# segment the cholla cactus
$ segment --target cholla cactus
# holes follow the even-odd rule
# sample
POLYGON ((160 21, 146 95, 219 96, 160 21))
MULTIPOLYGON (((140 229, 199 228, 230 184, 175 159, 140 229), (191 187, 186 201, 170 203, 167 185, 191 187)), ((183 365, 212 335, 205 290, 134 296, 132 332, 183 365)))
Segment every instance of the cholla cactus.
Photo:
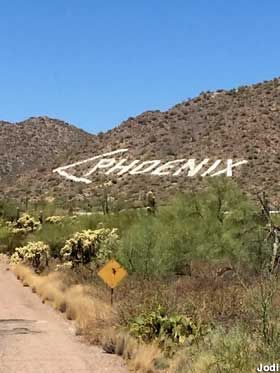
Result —
POLYGON ((64 216, 51 216, 47 218, 46 218, 45 222, 51 224, 57 224, 62 223, 65 218, 64 216))
POLYGON ((156 199, 154 194, 153 191, 149 191, 146 196, 147 204, 147 212, 150 213, 155 213, 156 207, 156 199))
POLYGON ((61 256, 65 262, 72 262, 72 267, 73 267, 79 264, 87 264, 93 261, 98 265, 103 263, 109 258, 116 247, 118 243, 119 237, 117 229, 110 229, 102 228, 95 230, 87 230, 74 234, 73 237, 68 240, 65 245, 61 250, 61 256))
POLYGON ((48 245, 43 242, 40 241, 36 242, 29 242, 26 246, 20 247, 15 249, 15 253, 11 257, 11 263, 14 264, 22 263, 25 264, 30 265, 37 271, 43 268, 48 265, 48 261, 50 256, 50 249, 48 245))
POLYGON ((55 271, 64 271, 71 270, 73 266, 72 262, 68 261, 70 262, 66 262, 61 264, 57 264, 55 268, 55 271))
POLYGON ((40 228, 41 226, 40 222, 35 220, 36 219, 27 214, 23 214, 15 223, 10 223, 9 225, 12 230, 13 233, 18 234, 16 233, 21 233, 25 234, 31 232, 32 232, 40 228))

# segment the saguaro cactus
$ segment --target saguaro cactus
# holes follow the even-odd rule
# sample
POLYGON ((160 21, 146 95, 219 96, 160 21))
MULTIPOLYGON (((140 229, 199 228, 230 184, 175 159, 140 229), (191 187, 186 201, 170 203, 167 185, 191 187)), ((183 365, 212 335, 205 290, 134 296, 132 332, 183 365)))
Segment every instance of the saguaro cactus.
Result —
POLYGON ((16 221, 18 221, 20 217, 20 209, 18 206, 16 209, 16 221))
POLYGON ((39 220, 41 224, 43 224, 44 218, 42 209, 39 213, 39 220))
POLYGON ((268 232, 267 240, 270 239, 272 240, 272 249, 271 268, 271 272, 273 272, 278 269, 279 259, 279 252, 280 230, 280 226, 275 224, 271 217, 270 211, 271 211, 269 204, 269 201, 265 193, 264 191, 261 197, 259 194, 258 197, 262 207, 262 215, 267 223, 267 227, 269 234, 268 232))
POLYGON ((104 215, 109 214, 110 210, 109 205, 110 195, 109 190, 110 192, 110 188, 112 184, 112 182, 110 181, 103 181, 101 188, 102 188, 102 207, 103 213, 104 215))

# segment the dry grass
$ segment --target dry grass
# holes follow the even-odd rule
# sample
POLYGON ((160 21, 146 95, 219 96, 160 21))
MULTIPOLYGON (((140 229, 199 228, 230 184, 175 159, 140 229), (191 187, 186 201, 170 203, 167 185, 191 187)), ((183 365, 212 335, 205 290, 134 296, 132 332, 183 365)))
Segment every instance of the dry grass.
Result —
MULTIPOLYGON (((142 313, 154 310, 158 305, 162 306, 170 313, 190 315, 198 321, 203 321, 204 323, 215 322, 228 325, 234 323, 236 319, 245 321, 249 320, 248 309, 246 305, 247 289, 241 282, 238 277, 228 278, 222 277, 216 279, 216 270, 207 270, 204 265, 194 271, 193 276, 174 276, 170 278, 163 279, 141 279, 131 276, 119 287, 116 293, 116 304, 121 324, 126 325, 132 319, 142 313)), ((250 284, 245 278, 246 285, 250 288, 256 284, 250 284)))
POLYGON ((131 369, 144 373, 152 373, 156 372, 154 365, 155 360, 162 355, 159 349, 156 345, 148 345, 141 344, 132 337, 127 332, 119 332, 113 327, 116 325, 117 317, 116 313, 110 305, 92 295, 98 293, 91 287, 84 285, 73 285, 69 287, 65 287, 65 282, 61 273, 53 273, 43 276, 36 275, 28 268, 22 265, 17 265, 13 267, 14 272, 24 285, 29 286, 41 297, 43 302, 48 302, 56 309, 65 313, 67 319, 74 320, 76 327, 76 333, 85 336, 87 340, 92 343, 102 343, 104 350, 109 353, 113 353, 121 356, 128 361, 131 369))
POLYGON ((93 298, 89 295, 89 291, 86 286, 78 285, 74 285, 65 291, 66 313, 66 317, 71 320, 75 320, 77 328, 77 332, 84 335, 92 343, 97 343, 101 340, 104 330, 114 324, 116 316, 111 306, 105 303, 101 300, 97 298, 93 298))
POLYGON ((130 369, 134 371, 145 373, 153 373, 158 372, 155 366, 155 362, 159 359, 163 359, 162 352, 156 344, 151 344, 147 345, 143 343, 141 343, 124 331, 118 331, 117 333, 115 329, 111 329, 106 332, 103 337, 102 344, 103 349, 107 352, 116 354, 123 357, 128 363, 130 369))
POLYGON ((161 352, 157 346, 153 344, 147 345, 141 344, 143 345, 139 345, 139 347, 136 353, 132 362, 132 365, 135 370, 144 373, 154 373, 158 371, 155 365, 157 358, 158 360, 161 356, 161 352))
POLYGON ((212 353, 207 351, 204 352, 199 355, 194 362, 191 360, 190 356, 183 351, 175 356, 175 357, 172 361, 168 371, 168 373, 185 373, 189 372, 196 373, 201 373, 210 372, 216 362, 216 360, 212 353))
POLYGON ((61 312, 65 312, 67 319, 74 320, 77 329, 77 333, 83 335, 92 343, 97 343, 101 340, 104 330, 114 324, 116 319, 116 315, 111 306, 105 303, 101 300, 93 297, 89 294, 89 290, 87 286, 79 285, 74 285, 69 287, 65 287, 65 282, 62 274, 57 272, 42 276, 36 275, 28 268, 22 265, 16 265, 13 268, 15 274, 22 282, 24 286, 30 286, 33 292, 36 292, 41 298, 43 302, 48 302, 57 310, 61 312))
MULTIPOLYGON (((190 315, 197 321, 207 325, 221 326, 226 332, 234 329, 235 325, 246 324, 250 330, 256 330, 259 326, 260 317, 249 302, 253 290, 259 294, 259 279, 253 277, 249 278, 215 278, 216 271, 203 270, 202 274, 197 270, 192 277, 186 276, 158 280, 154 279, 140 281, 132 276, 119 287, 115 295, 115 303, 113 309, 109 304, 109 300, 103 286, 99 286, 97 281, 94 286, 92 276, 88 281, 84 280, 83 285, 79 284, 79 278, 74 279, 65 273, 53 273, 43 276, 35 275, 29 268, 19 265, 14 268, 14 272, 23 283, 30 286, 43 300, 48 302, 56 309, 64 313, 69 320, 73 320, 76 326, 77 333, 84 336, 91 343, 101 343, 106 352, 116 354, 123 357, 131 370, 146 373, 162 372, 183 373, 190 371, 201 373, 211 369, 218 357, 213 355, 212 348, 206 348, 201 345, 197 351, 191 352, 189 347, 183 351, 175 354, 171 361, 166 361, 163 354, 155 344, 145 345, 129 335, 126 328, 130 321, 144 311, 152 310, 156 306, 160 304, 170 313, 190 315), (166 368, 166 362, 170 363, 170 368, 166 368)), ((229 347, 231 356, 235 356, 236 352, 226 334, 221 334, 218 339, 223 351, 223 340, 229 347)), ((246 337, 241 334, 232 334, 236 341, 235 346, 240 346, 240 351, 244 350, 242 339, 246 337)), ((280 297, 278 292, 273 301, 274 307, 279 307, 280 297)), ((233 372, 240 368, 231 361, 233 372)), ((250 352, 252 361, 255 352, 250 352)), ((247 363, 246 368, 251 368, 247 363)))
POLYGON ((130 361, 135 359, 139 349, 139 342, 127 332, 123 330, 116 331, 115 327, 106 331, 103 336, 102 341, 102 346, 105 352, 110 353, 116 354, 125 358, 125 359, 130 361))

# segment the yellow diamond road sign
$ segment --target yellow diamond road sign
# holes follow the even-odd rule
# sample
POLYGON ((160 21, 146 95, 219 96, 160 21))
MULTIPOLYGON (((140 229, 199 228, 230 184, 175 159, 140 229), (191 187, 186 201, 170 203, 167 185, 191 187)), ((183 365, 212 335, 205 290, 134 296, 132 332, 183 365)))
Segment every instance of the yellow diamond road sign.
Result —
POLYGON ((127 272, 118 262, 114 260, 110 260, 107 264, 105 264, 103 268, 98 272, 98 276, 112 289, 113 289, 118 286, 119 283, 127 276, 127 272))

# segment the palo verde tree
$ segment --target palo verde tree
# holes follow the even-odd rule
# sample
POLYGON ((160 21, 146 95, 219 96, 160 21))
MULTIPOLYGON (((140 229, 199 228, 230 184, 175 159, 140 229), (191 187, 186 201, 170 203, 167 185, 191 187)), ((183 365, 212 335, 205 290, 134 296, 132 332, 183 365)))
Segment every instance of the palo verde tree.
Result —
POLYGON ((268 249, 264 237, 264 231, 258 208, 239 188, 235 183, 222 178, 208 179, 204 189, 195 193, 187 193, 176 196, 169 205, 158 209, 158 215, 136 221, 123 235, 119 252, 119 258, 129 270, 149 274, 182 272, 182 267, 186 267, 194 260, 202 260, 213 261, 220 260, 229 262, 235 268, 246 264, 255 269, 259 269, 268 256, 268 249))

